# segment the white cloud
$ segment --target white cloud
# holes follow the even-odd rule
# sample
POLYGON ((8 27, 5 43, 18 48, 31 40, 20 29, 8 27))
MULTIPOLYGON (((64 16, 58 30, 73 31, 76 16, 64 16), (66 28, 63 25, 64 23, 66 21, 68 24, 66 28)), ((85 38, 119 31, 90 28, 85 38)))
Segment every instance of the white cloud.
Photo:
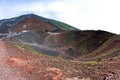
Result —
POLYGON ((74 0, 76 1, 71 0, 67 0, 63 2, 62 1, 60 2, 53 3, 50 5, 51 9, 51 10, 56 11, 58 15, 58 19, 65 22, 70 24, 80 29, 95 29, 95 30, 99 29, 109 31, 111 32, 120 34, 120 29, 119 31, 120 23, 120 8, 119 10, 120 6, 120 1, 118 0, 83 0, 85 1, 81 0, 74 0))
POLYGON ((42 16, 58 20, 62 21, 76 27, 80 29, 96 29, 94 30, 100 29, 120 34, 119 28, 120 26, 120 7, 120 1, 118 0, 55 0, 51 1, 50 3, 50 1, 46 3, 41 1, 24 3, 24 4, 9 5, 1 6, 0 4, 0 18, 4 18, 11 17, 19 15, 26 13, 35 13, 42 16))

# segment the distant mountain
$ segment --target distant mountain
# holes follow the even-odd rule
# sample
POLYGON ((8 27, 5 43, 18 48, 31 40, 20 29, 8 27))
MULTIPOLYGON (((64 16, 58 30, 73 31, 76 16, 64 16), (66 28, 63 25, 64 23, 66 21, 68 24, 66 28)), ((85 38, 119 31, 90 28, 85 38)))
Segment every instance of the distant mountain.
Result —
POLYGON ((116 79, 119 80, 120 78, 120 65, 120 52, 120 37, 119 35, 104 31, 100 30, 94 31, 96 30, 80 30, 62 22, 50 19, 45 18, 34 14, 26 14, 28 15, 24 15, 17 17, 9 19, 0 20, 0 66, 1 72, 0 79, 5 80, 12 80, 16 79, 23 80, 112 80, 116 79))
POLYGON ((78 30, 78 29, 73 27, 69 25, 55 20, 44 18, 40 16, 38 16, 34 14, 26 14, 28 15, 24 15, 17 17, 9 19, 6 19, 0 20, 0 32, 2 33, 6 33, 10 31, 8 30, 11 30, 15 28, 17 24, 18 26, 20 24, 24 21, 28 21, 31 20, 32 22, 32 18, 34 22, 35 21, 41 22, 39 21, 43 22, 43 25, 39 25, 39 26, 43 26, 44 27, 46 25, 48 25, 56 29, 67 30, 78 30))

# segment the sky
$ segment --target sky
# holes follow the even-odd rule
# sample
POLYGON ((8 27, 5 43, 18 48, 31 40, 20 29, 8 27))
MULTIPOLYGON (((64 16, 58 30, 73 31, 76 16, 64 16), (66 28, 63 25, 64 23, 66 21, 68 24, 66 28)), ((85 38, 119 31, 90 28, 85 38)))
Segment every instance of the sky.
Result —
POLYGON ((58 20, 73 26, 82 30, 103 30, 114 33, 120 34, 120 0, 0 0, 0 19, 9 18, 15 17, 18 16, 25 14, 29 14, 33 13, 38 15, 41 16, 52 19, 58 20))

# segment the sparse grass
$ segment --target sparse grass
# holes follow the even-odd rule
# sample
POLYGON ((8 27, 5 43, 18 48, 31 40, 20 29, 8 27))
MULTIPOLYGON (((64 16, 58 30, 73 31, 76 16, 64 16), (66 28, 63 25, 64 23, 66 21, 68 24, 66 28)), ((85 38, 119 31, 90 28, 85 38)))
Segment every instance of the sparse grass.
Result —
POLYGON ((34 52, 34 49, 32 47, 25 44, 19 43, 15 43, 13 44, 19 48, 19 49, 24 50, 30 52, 34 52))
POLYGON ((84 61, 80 63, 85 64, 89 64, 93 66, 94 65, 98 64, 98 62, 96 61, 84 61))
POLYGON ((98 52, 102 50, 115 40, 120 40, 118 36, 112 36, 112 37, 99 47, 98 48, 98 49, 92 52, 92 53, 96 54, 94 53, 98 52))
POLYGON ((119 50, 120 50, 120 48, 115 48, 110 50, 109 50, 106 52, 102 53, 99 55, 93 58, 93 60, 96 59, 103 58, 110 55, 119 50))
POLYGON ((67 24, 57 21, 53 20, 49 20, 49 23, 59 28, 60 29, 68 31, 71 30, 78 30, 78 29, 71 26, 67 24))

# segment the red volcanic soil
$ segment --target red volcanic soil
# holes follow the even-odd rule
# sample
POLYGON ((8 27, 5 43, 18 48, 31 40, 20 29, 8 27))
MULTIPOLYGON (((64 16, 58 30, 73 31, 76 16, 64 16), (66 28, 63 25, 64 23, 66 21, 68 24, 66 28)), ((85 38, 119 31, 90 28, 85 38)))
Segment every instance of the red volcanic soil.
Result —
MULTIPOLYGON (((4 41, 0 41, 0 80, 65 80, 63 74, 61 70, 50 66, 46 63, 45 65, 44 62, 37 62, 37 60, 41 57, 36 56, 24 51, 22 51, 17 48, 13 46, 9 43, 4 41)), ((45 60, 47 60, 46 58, 45 60)))
POLYGON ((94 62, 90 61, 92 62, 86 61, 86 62, 67 60, 56 58, 58 59, 51 57, 53 58, 46 56, 36 55, 33 53, 27 52, 23 50, 21 50, 13 45, 14 44, 7 41, 0 41, 0 80, 120 80, 120 61, 119 57, 116 57, 112 58, 112 60, 108 58, 109 59, 105 59, 100 62, 94 62))
POLYGON ((34 31, 38 30, 42 30, 40 31, 46 30, 50 30, 57 29, 57 28, 48 23, 36 18, 32 17, 30 18, 28 18, 18 23, 12 31, 15 32, 19 32, 25 30, 36 30, 34 31))
POLYGON ((97 54, 100 53, 104 53, 104 52, 109 50, 117 46, 120 46, 120 40, 116 40, 114 41, 102 50, 99 52, 97 52, 97 54))

